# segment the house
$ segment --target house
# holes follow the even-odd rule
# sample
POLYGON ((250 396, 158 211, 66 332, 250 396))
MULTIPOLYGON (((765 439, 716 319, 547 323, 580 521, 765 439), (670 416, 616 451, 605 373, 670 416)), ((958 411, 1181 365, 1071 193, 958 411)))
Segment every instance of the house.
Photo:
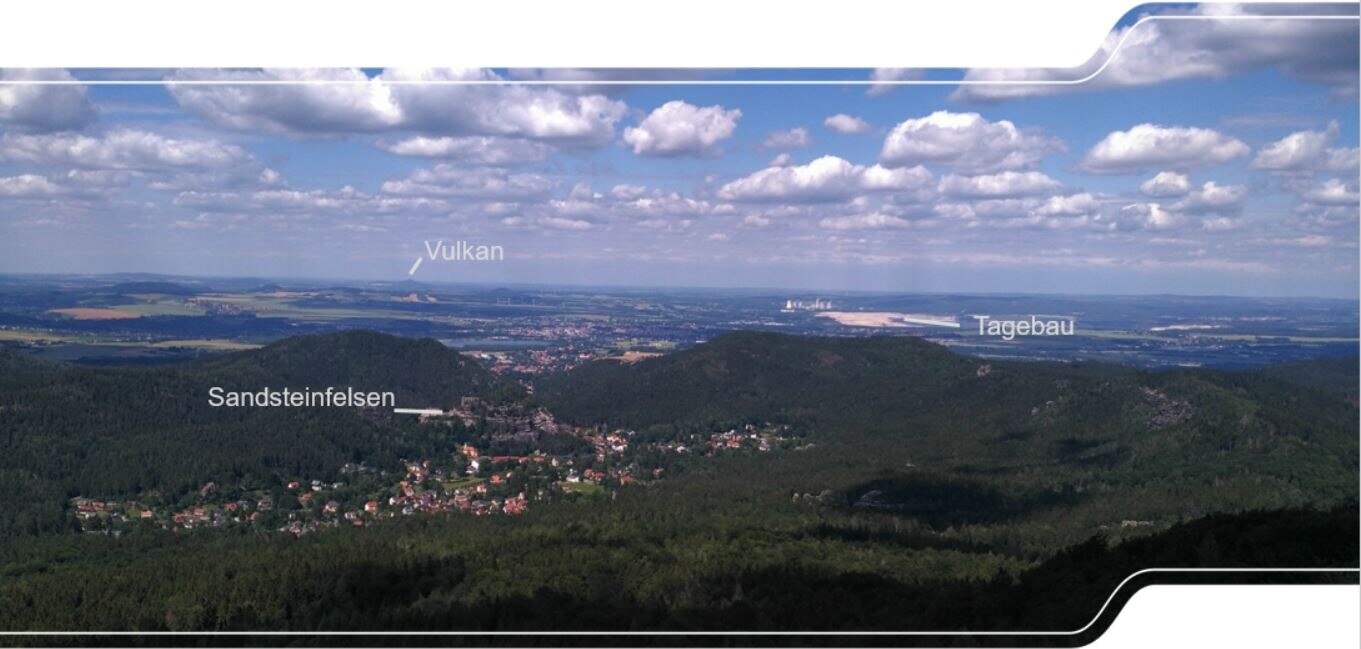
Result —
POLYGON ((364 508, 364 512, 371 514, 377 514, 379 507, 379 503, 374 500, 370 500, 365 503, 364 508))
POLYGON ((340 505, 337 501, 331 500, 325 503, 323 510, 326 513, 334 513, 338 511, 340 505))

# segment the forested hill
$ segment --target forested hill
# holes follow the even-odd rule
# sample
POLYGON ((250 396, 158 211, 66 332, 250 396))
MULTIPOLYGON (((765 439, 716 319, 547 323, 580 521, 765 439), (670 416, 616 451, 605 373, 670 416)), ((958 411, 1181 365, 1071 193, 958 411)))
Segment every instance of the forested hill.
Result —
POLYGON ((631 364, 603 360, 580 367, 565 376, 545 381, 540 390, 541 397, 558 415, 580 423, 609 423, 642 427, 659 424, 757 419, 792 420, 817 417, 853 410, 912 407, 940 397, 958 384, 973 379, 981 362, 955 355, 943 347, 912 337, 846 338, 810 338, 782 334, 744 331, 730 333, 684 351, 631 364))
POLYGON ((244 382, 243 389, 255 385, 290 386, 297 389, 307 386, 351 386, 355 389, 393 391, 404 406, 448 408, 455 405, 460 396, 515 398, 523 395, 520 387, 502 380, 469 358, 432 339, 411 339, 367 331, 352 331, 333 334, 287 338, 260 349, 216 357, 188 367, 187 371, 215 376, 229 376, 244 382))
POLYGON ((1348 396, 1354 403, 1357 401, 1359 388, 1358 382, 1361 378, 1361 367, 1356 356, 1328 358, 1282 363, 1263 368, 1263 373, 1269 376, 1293 383, 1314 387, 1348 396))
MULTIPOLYGON (((820 467, 845 466, 878 476, 846 491, 851 504, 874 491, 878 500, 863 505, 928 516, 954 514, 979 498, 1002 501, 1028 491, 1039 502, 1081 502, 1105 513, 1109 507, 1098 502, 1114 497, 1126 512, 1152 507, 1162 514, 1232 510, 1355 498, 1358 460, 1358 411, 1353 399, 1336 390, 1325 389, 1305 365, 1291 368, 1291 381, 1274 378, 1270 372, 1193 370, 1149 372, 1109 365, 991 361, 960 356, 943 347, 908 337, 816 338, 750 332, 725 335, 685 351, 632 364, 601 360, 539 386, 537 396, 564 422, 632 426, 650 436, 682 436, 697 430, 762 421, 789 422, 810 435, 820 467)), ((1017 501, 1010 508, 1022 512, 1031 506, 1017 501)), ((796 489, 801 475, 796 471, 789 486, 796 489)), ((1323 362, 1320 376, 1335 375, 1323 362)))
POLYGON ((1276 416, 1273 429, 1297 427, 1308 430, 1355 423, 1356 411, 1337 396, 1355 394, 1356 361, 1319 360, 1246 371, 1183 370, 1156 373, 1108 364, 1000 361, 960 356, 945 347, 913 337, 893 336, 849 338, 807 337, 765 332, 733 332, 683 351, 634 363, 602 359, 540 383, 537 397, 562 418, 577 423, 644 427, 682 422, 700 425, 767 419, 814 419, 831 428, 878 428, 889 419, 937 414, 968 415, 970 427, 995 424, 1014 429, 1030 419, 1071 420, 1158 430, 1193 423, 1227 424, 1227 414, 1276 416))
POLYGON ((9 349, 0 352, 0 531, 39 531, 60 526, 63 500, 76 494, 123 495, 155 490, 170 495, 187 492, 210 480, 234 482, 244 477, 283 475, 332 476, 346 462, 387 462, 428 451, 442 442, 384 411, 348 407, 284 408, 212 408, 208 402, 209 387, 246 391, 335 387, 394 392, 400 407, 449 407, 465 394, 491 398, 519 397, 522 389, 506 383, 471 360, 433 340, 414 340, 367 332, 348 332, 288 339, 263 348, 180 365, 143 368, 91 368, 39 360, 9 349))

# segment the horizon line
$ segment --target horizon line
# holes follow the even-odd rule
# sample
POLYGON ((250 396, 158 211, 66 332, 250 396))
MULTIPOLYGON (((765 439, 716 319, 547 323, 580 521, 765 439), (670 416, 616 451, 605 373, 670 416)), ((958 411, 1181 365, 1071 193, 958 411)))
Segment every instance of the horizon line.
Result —
POLYGON ((526 281, 443 281, 417 280, 407 277, 400 279, 384 279, 334 276, 296 276, 181 274, 147 271, 70 272, 0 271, 0 277, 33 278, 141 276, 198 280, 222 280, 278 282, 332 283, 344 288, 358 288, 344 283, 400 285, 426 285, 438 287, 488 287, 554 289, 590 289, 682 291, 800 293, 811 295, 853 294, 879 296, 912 295, 989 297, 1059 297, 1114 298, 1168 297, 1216 299, 1295 300, 1326 300, 1361 304, 1361 293, 1351 297, 1316 295, 1274 295, 1219 293, 1138 292, 1093 293, 1083 292, 1052 292, 1017 290, 934 290, 789 287, 738 285, 626 284, 561 283, 526 281))

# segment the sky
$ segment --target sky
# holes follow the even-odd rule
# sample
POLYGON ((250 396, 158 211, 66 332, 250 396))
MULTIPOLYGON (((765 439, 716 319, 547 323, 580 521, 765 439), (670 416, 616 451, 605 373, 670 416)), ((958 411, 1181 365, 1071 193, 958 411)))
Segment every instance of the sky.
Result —
MULTIPOLYGON (((836 289, 915 292, 1152 293, 1358 297, 1358 24, 1356 20, 1224 19, 1120 23, 1087 65, 1075 70, 871 70, 717 71, 360 69, 139 71, 162 84, 96 85, 80 82, 127 79, 132 73, 108 70, 0 70, 0 273, 145 272, 188 275, 402 280, 429 240, 503 246, 503 262, 425 262, 412 278, 425 281, 836 289), (856 80, 824 85, 741 84, 748 79, 856 80), (963 78, 972 84, 888 85, 869 81, 963 78), (641 78, 702 83, 616 85, 602 82, 641 78), (1084 83, 1060 85, 986 83, 1078 79, 1096 73, 1084 83)), ((1237 14, 1241 9, 1221 6, 1178 10, 1193 15, 1237 14)))

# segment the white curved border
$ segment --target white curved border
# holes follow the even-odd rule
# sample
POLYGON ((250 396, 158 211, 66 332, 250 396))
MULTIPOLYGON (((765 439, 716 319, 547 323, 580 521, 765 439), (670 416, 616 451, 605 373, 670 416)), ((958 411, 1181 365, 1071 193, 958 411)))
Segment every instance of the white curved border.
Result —
MULTIPOLYGON (((1134 572, 1119 583, 1090 622, 1077 630, 1063 631, 421 631, 15 631, 0 631, 0 636, 310 636, 688 636, 943 636, 1062 637, 1082 634, 1094 626, 1123 588, 1132 580, 1144 574, 1161 573, 1353 573, 1361 576, 1360 568, 1148 568, 1134 572)), ((974 85, 1066 86, 1087 83, 1103 73, 1119 53, 1134 30, 1148 22, 1164 20, 1361 20, 1361 16, 1339 15, 1157 15, 1143 16, 1128 29, 1098 69, 1081 78, 1057 80, 883 80, 590 80, 395 80, 382 82, 393 85, 575 85, 666 86, 706 85, 761 86, 974 85)), ((71 85, 104 86, 195 85, 367 85, 372 80, 289 80, 267 79, 245 80, 72 80, 0 80, 0 85, 71 85)))
MULTIPOLYGON (((1103 63, 1095 71, 1076 79, 999 79, 995 80, 973 79, 911 79, 888 80, 856 79, 839 80, 821 79, 787 80, 765 79, 738 80, 734 79, 651 79, 635 80, 613 79, 587 80, 502 79, 434 80, 404 79, 381 81, 385 85, 502 85, 553 86, 557 85, 632 86, 881 86, 935 85, 956 86, 974 85, 997 86, 1066 86, 1087 83, 1103 73, 1119 53, 1130 36, 1141 25, 1155 21, 1210 20, 1336 20, 1361 21, 1361 15, 1291 15, 1241 14, 1237 15, 1150 15, 1139 18, 1124 34, 1103 63)), ((0 85, 148 86, 155 85, 209 86, 242 85, 284 86, 289 85, 363 85, 375 82, 371 79, 340 80, 318 79, 288 80, 277 79, 215 80, 194 79, 190 80, 138 79, 106 80, 63 79, 59 80, 0 80, 0 85)), ((1054 68, 1016 68, 988 67, 989 70, 1021 69, 1058 69, 1054 68)))
POLYGON ((1163 573, 1220 573, 1243 574, 1268 573, 1350 573, 1361 575, 1361 569, 1355 568, 1148 568, 1133 573, 1120 582, 1108 597, 1091 621, 1078 629, 1070 631, 181 631, 28 631, 0 632, 0 636, 66 636, 81 637, 104 636, 324 636, 332 637, 393 636, 565 636, 627 637, 632 636, 888 636, 939 636, 1070 637, 1084 633, 1096 624, 1123 588, 1132 580, 1144 574, 1163 573))

